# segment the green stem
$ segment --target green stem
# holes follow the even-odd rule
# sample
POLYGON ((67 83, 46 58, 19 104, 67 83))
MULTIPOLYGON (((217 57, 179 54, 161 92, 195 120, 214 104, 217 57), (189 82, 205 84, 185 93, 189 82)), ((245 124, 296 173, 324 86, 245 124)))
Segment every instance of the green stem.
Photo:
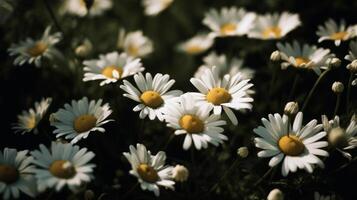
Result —
POLYGON ((275 167, 271 167, 258 181, 254 184, 254 187, 258 186, 273 170, 275 167))
POLYGON ((310 91, 306 99, 305 100, 303 105, 301 111, 305 111, 304 110, 308 104, 309 100, 310 100, 312 95, 316 89, 318 85, 321 81, 324 76, 329 72, 329 69, 328 69, 324 71, 319 77, 316 81, 313 87, 310 91))
POLYGON ((289 97, 289 101, 293 96, 293 95, 295 92, 298 81, 299 83, 300 76, 298 72, 296 76, 295 76, 291 91, 290 92, 289 97))
POLYGON ((347 88, 346 104, 346 112, 348 115, 349 111, 350 96, 351 94, 351 86, 354 74, 351 72, 350 75, 347 88))
POLYGON ((340 96, 342 95, 338 94, 337 93, 337 98, 335 107, 334 112, 334 116, 336 116, 339 108, 340 102, 341 97, 340 96))

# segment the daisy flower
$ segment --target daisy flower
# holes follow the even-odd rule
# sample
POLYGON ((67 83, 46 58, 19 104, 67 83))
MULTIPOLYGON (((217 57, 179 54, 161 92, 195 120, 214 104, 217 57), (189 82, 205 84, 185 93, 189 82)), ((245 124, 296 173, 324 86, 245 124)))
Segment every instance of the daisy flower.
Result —
POLYGON ((283 176, 287 176, 289 172, 295 172, 299 169, 305 169, 308 173, 313 173, 313 166, 316 164, 322 168, 325 166, 318 156, 327 156, 329 155, 327 151, 320 149, 328 146, 328 142, 324 141, 318 141, 322 138, 326 136, 326 132, 321 131, 322 127, 322 124, 317 125, 317 120, 313 120, 304 126, 302 125, 303 115, 300 111, 296 116, 292 126, 289 122, 287 114, 282 117, 278 113, 269 115, 269 120, 262 117, 262 122, 264 126, 260 126, 252 131, 261 137, 255 138, 255 146, 264 150, 258 152, 258 157, 272 157, 268 166, 273 167, 282 162, 281 172, 283 176))
POLYGON ((145 15, 149 16, 153 16, 157 15, 167 8, 172 4, 174 0, 142 0, 142 5, 143 5, 145 9, 144 11, 145 15))
POLYGON ((207 26, 213 31, 213 35, 218 37, 237 36, 241 36, 247 34, 251 28, 253 24, 255 18, 255 14, 250 12, 246 12, 245 9, 241 8, 232 7, 228 8, 225 7, 218 11, 215 9, 211 9, 205 14, 205 18, 203 19, 203 23, 207 26))
POLYGON ((28 133, 34 130, 34 134, 38 132, 37 127, 38 124, 46 113, 52 101, 52 98, 44 98, 39 102, 35 102, 34 108, 32 108, 27 111, 23 111, 22 114, 17 116, 18 118, 18 122, 12 127, 15 131, 16 134, 18 132, 22 134, 27 133, 28 133))
POLYGON ((43 191, 49 188, 53 188, 57 191, 60 191, 64 186, 68 186, 70 190, 74 190, 80 186, 81 184, 90 182, 93 178, 92 174, 95 164, 88 163, 95 155, 93 152, 87 151, 87 148, 80 148, 79 146, 68 143, 64 144, 59 142, 52 142, 50 149, 46 148, 43 144, 39 145, 39 150, 36 150, 30 153, 34 158, 33 162, 37 165, 37 169, 35 169, 35 175, 38 181, 38 190, 43 191))
POLYGON ((60 11, 62 14, 67 13, 81 17, 83 17, 87 15, 92 16, 97 16, 101 15, 106 11, 110 9, 113 5, 112 0, 93 0, 90 4, 89 2, 91 1, 83 0, 65 0, 62 6, 60 11))
POLYGON ((41 60, 44 58, 52 59, 55 57, 60 57, 61 53, 55 48, 55 44, 57 44, 61 39, 61 33, 58 32, 50 35, 51 27, 47 27, 43 35, 40 39, 36 40, 29 38, 16 44, 12 44, 8 50, 10 56, 17 56, 14 61, 14 65, 22 65, 26 63, 32 64, 33 62, 37 67, 41 66, 41 60))
POLYGON ((340 152, 341 152, 343 156, 349 159, 352 159, 352 156, 347 152, 344 150, 348 150, 353 149, 357 147, 357 125, 354 116, 351 119, 350 123, 347 127, 346 129, 342 128, 340 125, 340 121, 339 116, 335 116, 334 119, 329 121, 326 115, 322 115, 322 121, 325 132, 327 132, 328 140, 330 144, 334 147, 340 152))
POLYGON ((331 58, 335 57, 334 54, 331 54, 329 49, 319 48, 314 45, 300 44, 296 41, 292 43, 277 43, 277 47, 280 52, 282 62, 281 64, 282 70, 290 66, 301 69, 310 69, 314 71, 317 75, 321 75, 321 69, 327 69, 328 65, 327 61, 331 58))
POLYGON ((84 75, 83 81, 103 80, 100 82, 100 86, 111 83, 115 83, 120 79, 133 75, 144 70, 144 68, 140 60, 129 56, 125 53, 118 54, 117 52, 113 52, 103 55, 99 55, 99 59, 91 60, 86 60, 82 62, 85 66, 83 70, 87 72, 84 75))
POLYGON ((202 53, 209 49, 213 45, 214 39, 211 35, 202 33, 200 33, 184 42, 183 42, 178 45, 178 49, 181 51, 191 55, 194 55, 202 53))
POLYGON ((318 31, 315 33, 320 37, 317 42, 321 42, 326 40, 330 40, 334 41, 335 45, 338 46, 340 45, 342 41, 345 41, 350 39, 356 36, 356 26, 346 26, 345 20, 341 20, 339 25, 334 20, 330 19, 324 23, 324 25, 322 25, 318 26, 318 31))
POLYGON ((257 17, 255 24, 251 31, 248 33, 248 37, 266 40, 273 39, 280 39, 282 38, 291 31, 297 27, 301 25, 301 22, 298 14, 292 14, 288 12, 284 12, 280 14, 276 13, 263 15, 257 17))
POLYGON ((196 78, 200 78, 204 73, 204 72, 207 68, 211 68, 216 65, 219 75, 222 76, 225 74, 229 74, 232 76, 240 71, 244 79, 249 79, 253 77, 254 75, 254 70, 247 68, 243 68, 243 60, 236 58, 229 59, 223 54, 219 55, 214 52, 212 52, 207 56, 203 58, 203 60, 204 64, 198 68, 194 76, 196 78))
POLYGON ((249 95, 249 90, 254 84, 249 83, 249 79, 243 79, 242 73, 237 73, 232 76, 228 74, 224 75, 223 78, 219 78, 217 67, 212 67, 214 68, 206 69, 200 78, 191 78, 190 81, 197 89, 201 93, 190 93, 197 98, 197 102, 199 106, 207 106, 210 111, 213 110, 214 114, 221 116, 222 108, 229 118, 234 125, 238 125, 238 121, 235 115, 231 109, 238 110, 251 109, 253 100, 249 95))
POLYGON ((159 187, 160 186, 174 190, 174 186, 175 182, 172 179, 172 173, 173 167, 171 166, 165 165, 166 156, 165 152, 161 151, 155 155, 151 155, 151 152, 147 150, 145 146, 141 144, 137 144, 136 148, 132 145, 129 146, 130 152, 124 152, 123 154, 127 159, 131 165, 132 169, 128 172, 133 176, 137 177, 140 184, 142 190, 146 190, 153 191, 156 196, 159 196, 160 192, 159 187))
POLYGON ((16 199, 20 197, 20 191, 28 195, 29 196, 34 197, 36 193, 36 190, 34 186, 37 183, 32 174, 34 170, 34 166, 31 165, 33 158, 27 155, 28 151, 27 150, 21 151, 17 151, 16 149, 6 148, 2 151, 4 152, 0 151, 0 195, 2 192, 2 198, 5 199, 16 198, 16 199))
POLYGON ((184 94, 175 101, 170 102, 165 110, 165 120, 168 127, 175 129, 175 135, 179 135, 186 134, 182 148, 186 150, 190 148, 193 141, 195 147, 198 151, 202 148, 207 148, 209 142, 210 143, 217 146, 227 139, 226 135, 220 134, 225 130, 221 127, 227 123, 223 120, 220 120, 220 116, 215 114, 209 115, 210 111, 207 107, 203 106, 198 106, 193 96, 189 94, 184 94))
POLYGON ((144 36, 142 31, 136 31, 127 33, 126 34, 124 29, 121 29, 119 32, 118 42, 117 46, 130 56, 135 57, 144 57, 151 53, 153 50, 153 43, 148 37, 144 36))
POLYGON ((92 100, 89 102, 87 97, 83 97, 82 99, 77 101, 72 100, 71 104, 65 104, 63 108, 60 109, 52 116, 56 119, 50 124, 56 127, 56 130, 53 131, 57 138, 65 135, 65 139, 71 139, 71 143, 75 143, 82 139, 88 138, 89 133, 94 131, 105 132, 105 129, 100 126, 114 120, 105 120, 112 112, 108 104, 102 105, 102 99, 97 100, 99 101, 92 100))
POLYGON ((134 79, 138 89, 129 82, 124 79, 123 84, 119 87, 126 92, 128 92, 122 95, 139 103, 139 104, 132 109, 136 112, 140 111, 139 118, 144 119, 148 114, 149 119, 153 120, 157 117, 161 121, 163 121, 163 111, 165 108, 166 103, 175 97, 179 96, 183 93, 179 90, 173 90, 169 91, 175 82, 172 78, 170 81, 170 76, 167 74, 163 75, 159 73, 152 78, 152 74, 148 73, 147 72, 145 76, 141 73, 134 75, 134 79))

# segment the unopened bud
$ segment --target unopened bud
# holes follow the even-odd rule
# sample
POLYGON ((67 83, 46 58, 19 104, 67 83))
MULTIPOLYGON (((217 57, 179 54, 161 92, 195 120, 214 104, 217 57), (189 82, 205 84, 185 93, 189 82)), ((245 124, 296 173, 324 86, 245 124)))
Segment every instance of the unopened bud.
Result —
POLYGON ((351 71, 353 73, 357 73, 357 59, 355 60, 353 60, 348 66, 347 64, 347 69, 351 71))
POLYGON ((188 179, 189 173, 188 169, 185 166, 181 165, 177 165, 173 168, 172 173, 173 177, 175 181, 182 182, 186 181, 188 179))
POLYGON ((267 198, 267 200, 283 200, 284 198, 284 196, 281 190, 277 189, 272 189, 267 198))
POLYGON ((84 42, 75 49, 75 54, 80 57, 84 57, 88 56, 91 52, 93 47, 91 42, 90 42, 87 38, 84 42))
POLYGON ((343 83, 337 81, 333 83, 332 86, 332 91, 337 94, 339 94, 343 92, 344 88, 344 87, 343 83))
POLYGON ((240 158, 245 158, 249 155, 249 151, 247 147, 241 147, 237 149, 237 152, 238 156, 242 157, 240 158))
POLYGON ((295 115, 299 110, 299 106, 297 102, 289 102, 285 105, 284 112, 285 114, 291 116, 291 115, 295 115))
POLYGON ((340 128, 341 127, 337 127, 332 129, 331 130, 328 135, 328 142, 334 147, 338 147, 342 148, 346 146, 347 145, 347 141, 345 136, 345 132, 344 129, 340 128))
POLYGON ((341 60, 339 58, 333 57, 335 58, 331 58, 327 59, 327 64, 330 65, 328 66, 332 68, 336 68, 339 67, 341 64, 341 60))
POLYGON ((281 59, 281 53, 277 50, 275 51, 271 54, 270 59, 273 61, 280 61, 281 59))

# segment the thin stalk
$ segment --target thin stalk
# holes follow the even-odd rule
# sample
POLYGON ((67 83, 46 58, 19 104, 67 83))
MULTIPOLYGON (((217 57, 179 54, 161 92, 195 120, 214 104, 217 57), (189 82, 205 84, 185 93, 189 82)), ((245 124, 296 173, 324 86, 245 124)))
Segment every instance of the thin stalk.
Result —
POLYGON ((314 85, 310 91, 306 99, 305 100, 303 105, 301 111, 305 111, 304 110, 308 104, 310 100, 312 95, 316 89, 318 85, 326 74, 329 72, 329 68, 328 70, 325 70, 319 77, 316 81, 314 85))
POLYGON ((254 184, 254 187, 258 186, 273 170, 275 167, 271 167, 258 181, 254 184))
POLYGON ((336 116, 339 108, 341 96, 340 94, 337 94, 337 98, 335 107, 334 112, 334 116, 336 116))
POLYGON ((293 96, 295 92, 297 84, 299 81, 300 77, 299 73, 297 73, 294 79, 293 83, 289 96, 288 100, 289 98, 289 100, 292 99, 293 96))

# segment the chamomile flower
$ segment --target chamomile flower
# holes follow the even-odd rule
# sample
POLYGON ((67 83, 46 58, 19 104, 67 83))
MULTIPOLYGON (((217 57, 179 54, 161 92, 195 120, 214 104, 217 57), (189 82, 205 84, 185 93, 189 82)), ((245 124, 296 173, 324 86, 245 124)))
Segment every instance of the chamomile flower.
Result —
POLYGON ((79 146, 68 143, 64 144, 59 142, 52 142, 50 149, 46 147, 43 144, 39 145, 39 150, 36 150, 30 153, 34 158, 33 162, 37 165, 37 169, 35 169, 35 175, 38 181, 38 190, 43 191, 49 188, 53 188, 57 191, 60 191, 63 187, 68 186, 69 189, 74 190, 78 188, 81 184, 90 182, 93 178, 92 172, 95 165, 88 162, 96 155, 93 152, 87 151, 87 148, 80 148, 79 146))
POLYGON ((229 74, 232 76, 239 72, 241 73, 244 79, 249 79, 253 77, 254 75, 254 70, 247 68, 243 67, 243 60, 236 58, 229 59, 223 54, 220 55, 213 52, 207 56, 203 58, 203 60, 204 64, 198 68, 194 76, 196 78, 200 78, 204 73, 204 72, 207 68, 211 68, 214 66, 216 66, 220 76, 222 76, 225 74, 229 74))
POLYGON ((165 120, 168 127, 175 129, 175 135, 179 135, 186 134, 182 148, 186 150, 190 148, 193 142, 196 149, 199 150, 202 148, 207 148, 209 142, 210 143, 217 146, 227 139, 226 135, 220 134, 225 130, 221 127, 227 123, 223 120, 220 120, 220 116, 215 114, 210 115, 210 110, 205 106, 198 106, 195 99, 192 95, 188 94, 184 94, 175 101, 170 102, 167 106, 165 110, 165 120))
POLYGON ((353 116, 349 124, 346 129, 342 128, 340 125, 340 121, 339 116, 335 116, 334 119, 329 121, 326 115, 322 115, 322 121, 324 130, 327 132, 327 135, 329 143, 334 147, 340 152, 341 152, 343 156, 349 159, 352 159, 352 156, 347 152, 345 151, 348 150, 353 149, 357 147, 357 126, 355 118, 353 116))
POLYGON ((211 35, 202 33, 200 33, 184 42, 183 42, 178 45, 178 49, 181 51, 191 55, 194 55, 202 53, 209 49, 213 45, 214 39, 211 35))
POLYGON ((140 111, 139 118, 144 119, 147 115, 152 121, 157 117, 161 121, 163 121, 163 111, 167 102, 176 97, 181 95, 183 93, 179 90, 173 90, 169 91, 175 82, 172 78, 170 81, 170 76, 167 74, 163 75, 159 73, 154 76, 154 79, 150 73, 146 73, 145 78, 142 73, 134 75, 134 79, 138 89, 129 82, 124 80, 122 85, 119 87, 126 92, 123 96, 131 99, 139 103, 139 104, 132 109, 136 112, 140 111))
POLYGON ((245 9, 241 8, 232 7, 228 8, 225 7, 218 11, 215 9, 211 9, 205 14, 205 18, 203 19, 203 23, 211 29, 213 35, 218 37, 237 36, 241 36, 247 34, 251 28, 253 24, 255 17, 256 17, 254 13, 248 12, 247 13, 245 9))
POLYGON ((117 46, 130 56, 135 57, 144 57, 151 53, 153 50, 153 43, 148 37, 144 36, 142 31, 137 31, 126 33, 124 29, 121 29, 119 32, 118 42, 117 46))
POLYGON ((87 15, 92 16, 97 16, 101 15, 106 11, 111 8, 112 8, 112 0, 95 0, 91 1, 83 0, 65 0, 61 8, 60 12, 63 13, 67 13, 81 17, 83 17, 87 15))
POLYGON ((321 69, 328 69, 328 64, 327 62, 329 59, 334 57, 334 54, 331 54, 329 49, 319 48, 314 45, 300 44, 296 41, 292 43, 277 43, 277 47, 280 52, 282 62, 281 64, 282 70, 290 66, 301 69, 306 69, 313 70, 317 75, 321 75, 321 69))
POLYGON ((26 63, 32 64, 33 62, 37 67, 41 67, 41 62, 43 58, 53 59, 55 57, 60 57, 61 53, 55 48, 55 44, 57 44, 61 39, 61 33, 58 32, 50 35, 51 27, 47 27, 42 37, 36 40, 29 38, 16 44, 12 44, 8 50, 10 56, 17 56, 14 61, 14 65, 22 65, 26 63))
POLYGON ((340 45, 342 41, 345 41, 350 39, 356 36, 356 26, 346 26, 345 20, 341 20, 339 24, 337 24, 334 20, 330 19, 323 24, 325 25, 320 25, 317 32, 315 33, 320 37, 317 42, 321 42, 326 40, 330 40, 334 41, 335 45, 338 46, 340 45))
POLYGON ((32 108, 27 111, 23 111, 22 114, 17 116, 18 117, 18 121, 12 128, 17 132, 22 133, 20 134, 28 133, 34 130, 34 134, 38 132, 37 127, 38 124, 46 113, 52 101, 52 98, 44 98, 39 102, 35 102, 34 108, 32 108))
POLYGON ((237 73, 232 76, 228 74, 224 75, 223 78, 219 78, 219 73, 217 67, 213 67, 204 71, 200 78, 191 78, 190 81, 199 91, 201 93, 191 93, 198 100, 197 102, 199 106, 207 106, 210 111, 213 110, 214 114, 221 116, 222 108, 233 124, 237 126, 238 121, 235 115, 231 109, 236 110, 240 110, 251 109, 253 100, 249 95, 249 90, 254 84, 249 83, 249 79, 244 79, 242 73, 237 73))
POLYGON ((249 31, 248 36, 248 37, 253 38, 261 39, 263 40, 276 39, 280 39, 284 37, 284 36, 296 28, 301 25, 301 22, 298 14, 292 14, 288 12, 284 12, 280 14, 276 13, 263 15, 257 17, 254 27, 249 31))
POLYGON ((129 173, 138 178, 140 185, 142 190, 148 190, 154 192, 155 196, 159 196, 160 192, 159 187, 160 186, 174 190, 174 186, 175 182, 172 179, 172 173, 173 167, 165 164, 166 156, 165 152, 161 151, 155 155, 151 155, 151 152, 147 150, 145 146, 141 144, 137 144, 136 148, 132 145, 129 146, 130 152, 124 152, 123 154, 127 159, 131 165, 131 169, 129 173))
POLYGON ((142 5, 143 5, 145 9, 144 11, 145 15, 149 16, 153 16, 157 15, 162 12, 162 11, 166 9, 172 4, 174 0, 142 0, 142 5))
POLYGON ((87 97, 84 97, 80 100, 76 101, 72 100, 71 104, 65 104, 63 108, 59 109, 54 115, 55 120, 50 124, 56 127, 56 130, 53 131, 57 138, 65 136, 65 139, 71 139, 71 143, 75 143, 82 139, 88 138, 90 132, 97 131, 101 132, 105 132, 105 129, 100 126, 114 120, 106 120, 108 116, 112 113, 108 104, 102 105, 102 99, 97 100, 99 101, 92 100, 89 102, 87 97))
POLYGON ((36 181, 33 176, 34 166, 30 164, 33 160, 32 156, 27 156, 28 152, 27 150, 21 151, 17 151, 16 149, 6 148, 2 151, 4 152, 0 151, 0 195, 2 194, 2 199, 8 199, 12 198, 16 199, 20 197, 20 192, 22 192, 29 196, 34 197, 36 194, 36 188, 33 186, 36 185, 36 181))
POLYGON ((314 168, 312 167, 316 164, 321 167, 325 166, 318 156, 327 156, 329 155, 327 151, 320 149, 328 146, 328 142, 319 140, 326 136, 326 132, 321 131, 322 127, 322 124, 317 125, 317 120, 313 120, 304 126, 302 125, 303 115, 300 111, 296 116, 292 126, 289 122, 287 114, 282 116, 278 113, 269 115, 269 120, 262 117, 262 122, 265 126, 260 126, 252 131, 261 137, 255 138, 255 146, 264 150, 258 152, 258 157, 272 157, 268 166, 273 167, 282 162, 281 172, 283 176, 287 176, 289 172, 295 172, 299 169, 305 169, 307 172, 312 173, 314 168))
POLYGON ((84 75, 83 81, 103 80, 100 82, 100 86, 111 83, 115 83, 120 79, 133 75, 144 70, 144 68, 140 60, 129 56, 125 53, 118 54, 117 52, 112 52, 104 55, 99 55, 99 59, 91 60, 86 60, 82 63, 85 65, 84 70, 86 72, 84 75))

